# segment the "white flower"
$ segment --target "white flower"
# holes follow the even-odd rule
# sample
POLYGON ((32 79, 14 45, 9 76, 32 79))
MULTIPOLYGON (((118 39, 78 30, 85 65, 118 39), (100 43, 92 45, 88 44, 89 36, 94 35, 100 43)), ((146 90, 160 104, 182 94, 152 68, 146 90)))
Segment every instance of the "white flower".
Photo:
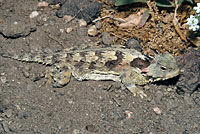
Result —
POLYGON ((200 13, 200 3, 197 3, 197 7, 192 8, 194 9, 196 13, 200 13))
POLYGON ((190 15, 190 18, 187 18, 187 23, 186 24, 190 26, 191 25, 197 25, 198 23, 198 19, 196 18, 192 15, 190 15))
POLYGON ((199 30, 200 26, 199 28, 199 25, 191 25, 189 28, 190 30, 195 31, 199 30))

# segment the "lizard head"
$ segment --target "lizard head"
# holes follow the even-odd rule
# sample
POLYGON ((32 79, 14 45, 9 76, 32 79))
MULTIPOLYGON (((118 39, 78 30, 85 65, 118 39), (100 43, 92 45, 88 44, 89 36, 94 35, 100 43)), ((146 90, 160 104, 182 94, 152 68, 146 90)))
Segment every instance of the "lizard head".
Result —
POLYGON ((169 79, 178 75, 179 73, 179 69, 173 56, 169 53, 164 53, 166 54, 160 54, 156 56, 153 60, 153 61, 148 67, 143 69, 142 71, 147 73, 145 74, 150 77, 151 79, 152 77, 152 81, 164 80, 169 79))

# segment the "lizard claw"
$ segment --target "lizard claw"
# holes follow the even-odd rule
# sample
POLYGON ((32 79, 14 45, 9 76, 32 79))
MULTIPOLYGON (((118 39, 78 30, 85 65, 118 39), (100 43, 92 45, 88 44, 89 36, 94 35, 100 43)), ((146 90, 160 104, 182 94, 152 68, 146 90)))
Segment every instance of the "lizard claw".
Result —
POLYGON ((135 96, 139 95, 142 99, 147 96, 144 92, 143 90, 142 92, 142 90, 138 88, 135 88, 131 90, 129 88, 129 92, 130 90, 133 94, 135 96))

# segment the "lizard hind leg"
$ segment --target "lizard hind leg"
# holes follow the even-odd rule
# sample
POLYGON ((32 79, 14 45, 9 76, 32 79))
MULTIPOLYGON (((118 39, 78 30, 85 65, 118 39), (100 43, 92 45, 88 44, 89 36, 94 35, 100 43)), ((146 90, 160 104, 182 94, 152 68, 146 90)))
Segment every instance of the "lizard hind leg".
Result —
POLYGON ((47 73, 47 78, 49 82, 48 83, 50 82, 51 83, 53 87, 58 88, 64 87, 66 85, 70 82, 71 72, 71 70, 70 69, 66 67, 62 68, 57 68, 55 67, 50 69, 50 73, 48 75, 47 73))

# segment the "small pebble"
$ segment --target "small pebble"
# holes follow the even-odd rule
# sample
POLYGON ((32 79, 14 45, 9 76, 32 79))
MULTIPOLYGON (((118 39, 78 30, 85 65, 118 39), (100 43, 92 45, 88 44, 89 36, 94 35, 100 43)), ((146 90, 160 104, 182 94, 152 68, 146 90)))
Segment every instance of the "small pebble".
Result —
POLYGON ((60 29, 60 32, 63 33, 64 33, 64 29, 60 29))
POLYGON ((102 35, 102 40, 105 45, 112 45, 113 43, 113 39, 110 35, 109 33, 105 32, 103 32, 102 35))
POLYGON ((17 25, 19 23, 15 21, 14 24, 17 25))
POLYGON ((64 15, 64 17, 63 17, 66 22, 68 22, 72 20, 74 18, 72 16, 68 15, 64 15))
POLYGON ((64 32, 69 33, 73 31, 73 28, 71 27, 69 27, 64 30, 66 31, 64 32))
POLYGON ((95 25, 91 26, 88 30, 88 35, 92 36, 96 36, 98 33, 97 29, 95 25))
POLYGON ((93 125, 87 125, 85 128, 86 130, 93 133, 97 133, 98 132, 97 128, 93 125))
POLYGON ((7 78, 5 76, 1 76, 0 79, 2 84, 6 83, 7 82, 7 78))
POLYGON ((49 4, 47 2, 43 1, 39 2, 37 6, 40 8, 48 7, 49 4))
POLYGON ((77 129, 74 129, 72 133, 73 134, 81 134, 81 131, 77 129))
POLYGON ((69 104, 73 104, 74 102, 71 100, 68 101, 69 104))
POLYGON ((159 109, 161 108, 155 107, 153 109, 156 114, 161 114, 163 112, 159 109))
POLYGON ((0 74, 2 76, 6 74, 3 72, 1 73, 0 74))
POLYGON ((169 92, 173 90, 172 88, 167 88, 168 93, 169 92))
POLYGON ((29 78, 30 77, 30 73, 27 71, 23 69, 22 72, 24 76, 24 77, 29 78))
POLYGON ((12 110, 10 109, 6 111, 5 110, 4 115, 8 118, 10 118, 12 115, 12 110))
POLYGON ((8 133, 10 132, 8 124, 6 121, 3 121, 2 124, 2 126, 5 132, 8 133))
POLYGON ((133 112, 132 112, 128 110, 126 110, 125 113, 127 116, 126 118, 128 119, 132 119, 133 117, 133 112))
POLYGON ((82 27, 86 27, 87 26, 87 22, 85 20, 81 19, 79 21, 79 26, 82 27))
POLYGON ((45 22, 49 19, 46 17, 42 18, 43 21, 45 22))
POLYGON ((102 25, 103 24, 99 21, 97 21, 96 24, 95 24, 97 29, 101 29, 102 25))
POLYGON ((36 11, 33 11, 29 16, 31 19, 36 17, 40 14, 36 11))
POLYGON ((114 102, 110 100, 109 103, 112 105, 114 102))
POLYGON ((139 42, 139 41, 133 38, 129 40, 126 42, 127 47, 130 48, 135 49, 140 52, 142 51, 142 47, 139 42))

